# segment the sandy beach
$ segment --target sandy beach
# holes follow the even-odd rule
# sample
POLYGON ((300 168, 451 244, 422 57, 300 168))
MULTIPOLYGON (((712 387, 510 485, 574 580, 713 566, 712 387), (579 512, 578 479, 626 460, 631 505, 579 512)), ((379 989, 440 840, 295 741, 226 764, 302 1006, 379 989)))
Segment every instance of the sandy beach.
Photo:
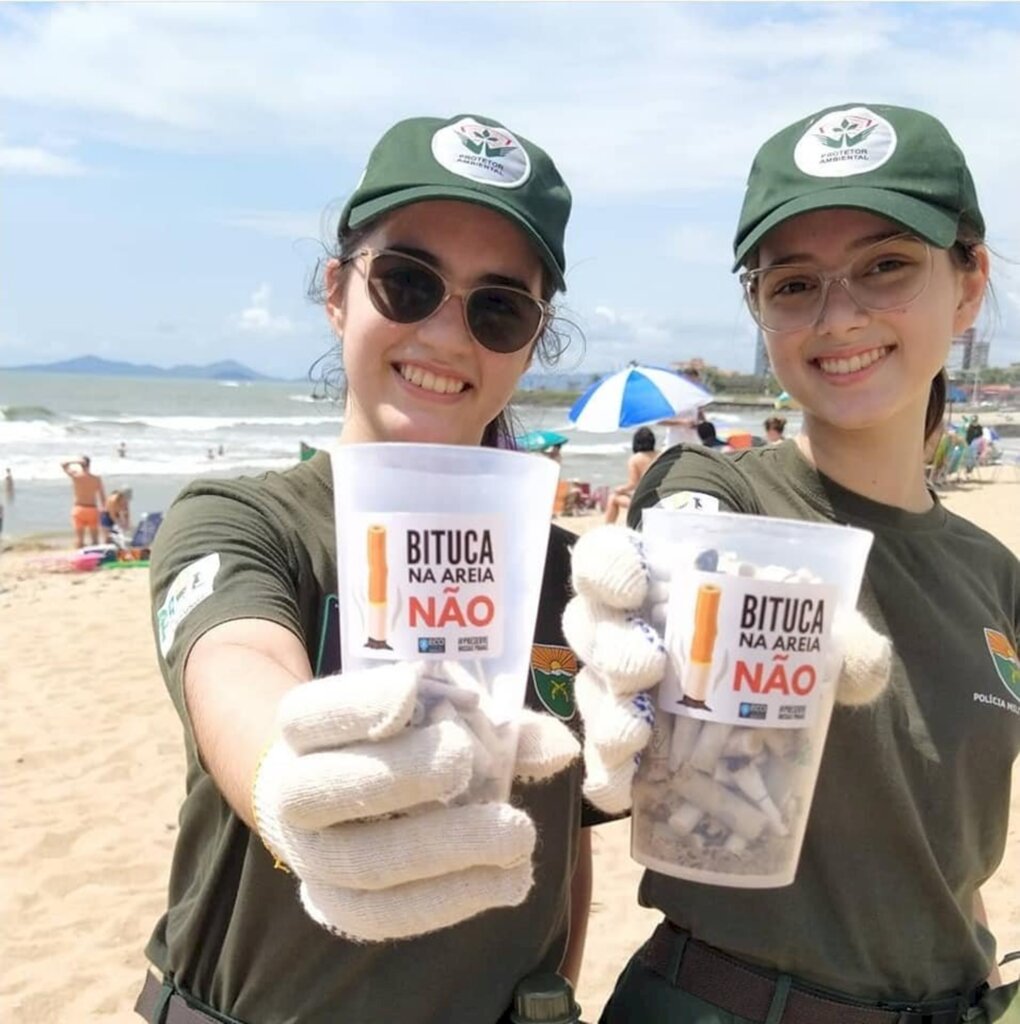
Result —
MULTIPOLYGON (((0 902, 4 924, 0 948, 0 1019, 11 1024, 36 1022, 137 1021, 130 1008, 146 967, 142 949, 161 910, 183 784, 181 731, 157 670, 148 617, 147 579, 143 569, 72 574, 46 571, 47 553, 20 548, 0 554, 0 688, 3 704, 0 722, 6 776, 0 806, 6 834, 0 858, 0 902)), ((595 888, 587 955, 578 995, 588 1021, 596 1019, 621 967, 656 923, 656 915, 635 904, 640 869, 628 857, 628 823, 599 828, 595 837, 595 888)), ((985 527, 1020 553, 1020 473, 1006 468, 995 480, 973 481, 944 492, 948 507, 985 527)), ((989 917, 1002 953, 1020 947, 1020 771, 1015 773, 1007 857, 985 891, 989 917)), ((599 522, 595 518, 565 520, 563 524, 580 531, 599 522)), ((1020 974, 1020 963, 1007 968, 1007 978, 1020 974)))

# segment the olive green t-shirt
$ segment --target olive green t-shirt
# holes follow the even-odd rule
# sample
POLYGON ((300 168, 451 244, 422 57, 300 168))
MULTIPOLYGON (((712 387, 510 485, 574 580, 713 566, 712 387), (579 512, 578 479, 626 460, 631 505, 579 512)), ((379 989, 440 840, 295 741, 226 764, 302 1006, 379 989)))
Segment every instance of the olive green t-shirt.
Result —
POLYGON ((644 509, 663 503, 798 519, 852 524, 875 534, 858 605, 872 624, 894 642, 894 671, 889 689, 872 707, 835 708, 796 878, 792 886, 771 890, 742 890, 685 882, 648 870, 639 897, 697 938, 734 955, 861 998, 918 1001, 972 988, 985 978, 993 962, 994 940, 972 915, 973 896, 1002 860, 1007 834, 1012 763, 1020 750, 1020 677, 1015 656, 1020 620, 1020 566, 1012 553, 989 534, 936 503, 929 512, 914 514, 855 495, 811 468, 791 440, 781 445, 724 455, 689 447, 670 450, 651 467, 636 492, 629 521, 636 526, 644 509))
MULTIPOLYGON (((187 487, 169 511, 158 536, 151 561, 154 622, 163 675, 186 730, 187 786, 170 878, 168 908, 146 948, 149 960, 205 1005, 248 1024, 494 1024, 509 1003, 515 983, 530 972, 557 969, 567 941, 570 887, 580 827, 601 819, 582 802, 579 763, 544 784, 515 785, 512 800, 531 814, 538 831, 533 890, 523 906, 488 912, 459 925, 418 938, 382 944, 357 944, 332 935, 307 917, 299 901, 296 877, 277 870, 259 839, 236 817, 199 761, 184 701, 182 678, 187 655, 197 639, 215 625, 237 618, 263 618, 283 625, 302 638, 317 677, 340 670, 332 480, 329 458, 321 454, 289 470, 251 479, 199 481, 187 487)), ((568 595, 570 535, 554 527, 550 541, 528 685, 528 704, 557 713, 574 727, 573 678, 577 665, 563 638, 559 620, 568 595)))

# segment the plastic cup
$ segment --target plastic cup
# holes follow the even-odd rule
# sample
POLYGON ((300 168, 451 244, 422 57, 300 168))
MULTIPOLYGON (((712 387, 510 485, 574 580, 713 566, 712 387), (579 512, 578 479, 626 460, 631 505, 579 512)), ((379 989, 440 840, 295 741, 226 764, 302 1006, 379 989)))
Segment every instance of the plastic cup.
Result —
POLYGON ((635 861, 670 876, 717 885, 751 888, 782 887, 794 879, 834 701, 841 656, 833 637, 833 620, 855 608, 872 537, 869 531, 849 527, 744 515, 651 509, 643 513, 643 532, 653 574, 667 568, 670 582, 664 634, 670 665, 656 695, 657 714, 653 737, 634 776, 631 851, 635 861))
POLYGON ((457 718, 469 728, 475 748, 475 769, 464 802, 503 801, 509 797, 516 751, 518 718, 524 702, 558 472, 552 460, 522 453, 477 447, 424 444, 384 443, 337 445, 330 450, 333 465, 341 650, 343 670, 361 669, 393 661, 427 663, 413 725, 429 725, 443 718, 457 718))

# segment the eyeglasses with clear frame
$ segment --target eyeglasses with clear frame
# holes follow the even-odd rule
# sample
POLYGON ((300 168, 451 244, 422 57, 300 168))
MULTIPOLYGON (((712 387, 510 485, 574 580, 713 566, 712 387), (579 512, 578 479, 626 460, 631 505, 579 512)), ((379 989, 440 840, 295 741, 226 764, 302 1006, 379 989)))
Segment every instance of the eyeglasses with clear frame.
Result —
POLYGON ((375 310, 391 322, 405 324, 422 322, 434 316, 451 297, 460 297, 466 326, 471 337, 489 351, 504 354, 516 352, 530 345, 538 338, 551 314, 550 305, 526 291, 508 285, 486 284, 455 291, 436 269, 417 257, 396 250, 364 248, 339 260, 342 266, 364 259, 366 290, 375 310))
POLYGON ((753 318, 763 329, 775 332, 791 331, 815 325, 822 314, 831 285, 840 284, 858 307, 873 313, 904 307, 915 301, 925 290, 932 276, 933 258, 930 245, 914 235, 905 233, 887 238, 870 245, 837 271, 827 274, 810 264, 777 265, 751 270, 739 275, 746 301, 753 318))

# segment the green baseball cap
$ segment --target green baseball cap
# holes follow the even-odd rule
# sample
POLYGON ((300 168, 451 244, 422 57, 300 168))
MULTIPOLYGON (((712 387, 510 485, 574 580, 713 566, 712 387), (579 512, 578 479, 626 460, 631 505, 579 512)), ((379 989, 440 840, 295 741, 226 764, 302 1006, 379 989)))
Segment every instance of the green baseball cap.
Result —
POLYGON ((549 155, 533 143, 491 119, 469 114, 461 114, 449 119, 421 117, 399 121, 384 134, 371 153, 361 180, 341 213, 338 232, 359 227, 386 212, 419 201, 445 199, 472 202, 505 215, 518 225, 534 244, 560 289, 565 290, 564 234, 571 207, 571 194, 549 155))
POLYGON ((899 106, 849 103, 829 107, 783 129, 761 146, 752 165, 734 243, 735 271, 768 232, 791 217, 813 210, 844 207, 863 209, 891 219, 940 248, 949 248, 956 240, 960 223, 965 221, 983 238, 984 226, 973 181, 962 152, 940 121, 924 112, 899 106))

